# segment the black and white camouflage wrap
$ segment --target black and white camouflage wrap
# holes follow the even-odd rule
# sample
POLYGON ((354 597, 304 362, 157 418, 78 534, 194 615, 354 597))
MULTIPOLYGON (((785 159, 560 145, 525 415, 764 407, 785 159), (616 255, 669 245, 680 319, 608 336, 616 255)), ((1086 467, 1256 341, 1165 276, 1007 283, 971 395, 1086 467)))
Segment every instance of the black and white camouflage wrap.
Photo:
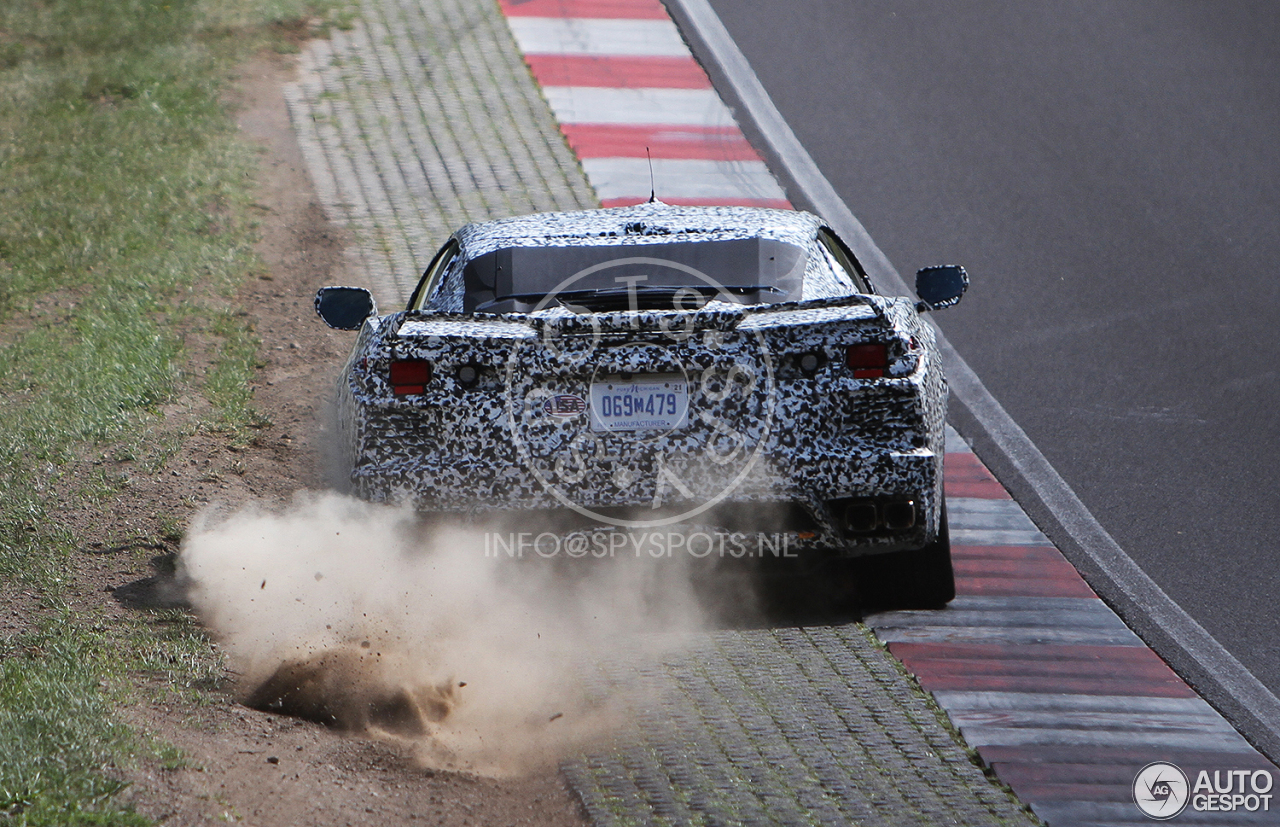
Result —
POLYGON ((822 222, 809 213, 749 208, 644 206, 545 214, 467 225, 454 234, 461 253, 422 309, 367 318, 337 386, 340 436, 353 492, 375 501, 408 501, 422 511, 474 516, 565 517, 562 529, 702 524, 731 530, 773 519, 792 535, 792 548, 850 555, 918 548, 933 540, 939 528, 946 386, 931 327, 920 319, 913 299, 857 292, 853 281, 816 239, 822 222), (522 246, 627 245, 757 237, 787 241, 808 251, 800 299, 770 304, 710 300, 702 309, 575 312, 559 305, 529 313, 462 314, 463 263, 497 249, 522 246), (593 380, 650 374, 678 377, 688 385, 687 424, 669 431, 592 432, 589 413, 550 415, 546 400, 561 397, 589 400, 593 380), (906 497, 917 504, 919 519, 909 530, 853 536, 842 528, 831 501, 877 497, 906 497), (890 365, 884 378, 856 378, 844 361, 850 344, 887 344, 890 365), (427 360, 433 375, 421 393, 394 396, 388 377, 391 360, 427 360), (818 356, 816 370, 800 369, 805 353, 818 356), (463 366, 474 370, 474 380, 464 385, 457 373, 463 366))

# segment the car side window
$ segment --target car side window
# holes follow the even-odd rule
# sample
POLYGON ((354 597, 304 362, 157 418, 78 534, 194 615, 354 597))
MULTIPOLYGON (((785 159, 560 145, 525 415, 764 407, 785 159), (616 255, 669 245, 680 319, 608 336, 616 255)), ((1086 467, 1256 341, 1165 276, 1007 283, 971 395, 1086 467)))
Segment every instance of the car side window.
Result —
POLYGON ((450 239, 437 253, 428 266, 418 284, 411 295, 407 306, 407 310, 420 310, 424 308, 439 284, 440 280, 457 258, 459 250, 459 245, 456 239, 450 239))
POLYGON ((817 237, 831 257, 849 277, 858 292, 868 294, 876 293, 860 263, 846 245, 833 231, 826 227, 821 227, 817 237))

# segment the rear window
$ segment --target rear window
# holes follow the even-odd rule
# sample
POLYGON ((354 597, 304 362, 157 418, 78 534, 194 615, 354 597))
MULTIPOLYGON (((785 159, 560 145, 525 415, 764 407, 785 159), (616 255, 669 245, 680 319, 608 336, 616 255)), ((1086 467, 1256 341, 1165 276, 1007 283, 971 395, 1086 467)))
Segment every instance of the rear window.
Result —
POLYGON ((594 310, 627 309, 632 306, 690 309, 711 298, 755 304, 800 299, 807 255, 803 248, 780 240, 753 238, 690 242, 558 247, 507 247, 469 261, 464 271, 466 312, 525 312, 553 304, 581 305, 594 310))

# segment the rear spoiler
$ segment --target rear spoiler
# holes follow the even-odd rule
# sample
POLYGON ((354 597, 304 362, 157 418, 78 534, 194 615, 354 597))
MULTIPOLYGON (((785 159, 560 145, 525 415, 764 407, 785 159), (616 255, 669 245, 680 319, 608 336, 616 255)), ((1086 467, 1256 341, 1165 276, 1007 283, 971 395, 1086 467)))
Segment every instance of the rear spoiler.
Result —
MULTIPOLYGON (((720 330, 751 329, 784 322, 788 316, 816 311, 863 307, 871 311, 871 316, 887 325, 886 308, 891 299, 867 294, 853 294, 845 296, 691 311, 653 310, 582 313, 563 312, 549 313, 448 313, 431 310, 403 311, 389 315, 384 320, 388 337, 446 335, 470 335, 486 337, 523 339, 538 337, 545 330, 563 335, 580 335, 622 333, 643 329, 700 330, 720 330)), ((845 314, 827 312, 819 315, 838 317, 845 314)))

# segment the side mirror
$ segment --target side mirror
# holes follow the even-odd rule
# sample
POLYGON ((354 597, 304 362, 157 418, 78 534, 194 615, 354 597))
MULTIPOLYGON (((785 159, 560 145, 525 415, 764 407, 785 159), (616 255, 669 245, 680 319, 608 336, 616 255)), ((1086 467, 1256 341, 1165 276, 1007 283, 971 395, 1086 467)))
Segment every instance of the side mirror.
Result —
POLYGON ((943 265, 923 268, 918 271, 916 277, 916 292, 921 301, 917 305, 918 312, 941 309, 957 304, 967 289, 969 281, 965 268, 958 265, 943 265))
POLYGON ((372 295, 366 288, 334 286, 321 288, 315 296, 315 308, 317 313, 329 327, 342 330, 358 330, 366 318, 377 313, 377 307, 372 295))

